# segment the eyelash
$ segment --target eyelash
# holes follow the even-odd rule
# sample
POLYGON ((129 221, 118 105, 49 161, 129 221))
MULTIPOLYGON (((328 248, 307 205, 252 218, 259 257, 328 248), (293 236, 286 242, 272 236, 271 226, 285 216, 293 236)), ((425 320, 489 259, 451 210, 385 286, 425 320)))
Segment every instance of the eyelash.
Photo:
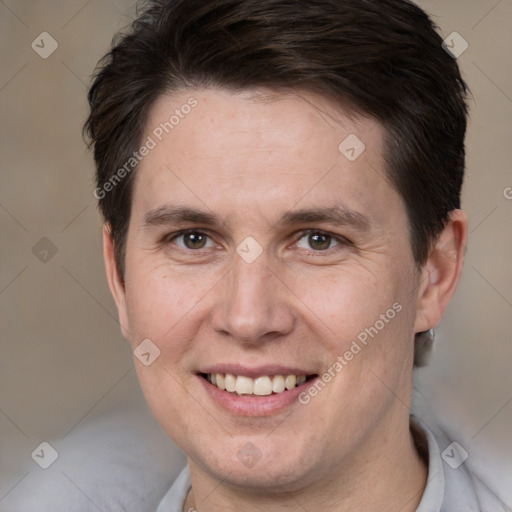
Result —
MULTIPOLYGON (((312 249, 307 252, 317 254, 329 254, 337 248, 341 248, 353 245, 351 241, 344 237, 326 231, 315 229, 308 229, 297 233, 295 244, 307 235, 316 234, 329 237, 340 245, 322 250, 316 250, 312 249)), ((176 239, 192 233, 205 236, 212 239, 208 233, 199 229, 187 229, 174 233, 170 234, 164 237, 162 243, 167 246, 176 239)), ((199 249, 189 249, 178 246, 179 250, 189 252, 200 252, 205 248, 199 249)))

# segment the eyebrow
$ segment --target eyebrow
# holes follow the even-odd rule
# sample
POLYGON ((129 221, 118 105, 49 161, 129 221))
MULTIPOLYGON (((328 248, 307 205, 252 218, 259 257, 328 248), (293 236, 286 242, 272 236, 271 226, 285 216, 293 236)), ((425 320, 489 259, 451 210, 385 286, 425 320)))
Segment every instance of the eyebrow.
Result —
MULTIPOLYGON (((371 220, 361 213, 349 209, 341 205, 330 207, 306 208, 283 213, 273 227, 309 223, 327 223, 341 227, 352 227, 364 232, 369 231, 372 226, 371 220)), ((198 224, 214 228, 225 224, 217 214, 180 205, 164 205, 155 209, 148 211, 144 217, 142 229, 167 225, 176 225, 189 223, 198 224)))
POLYGON ((143 224, 143 228, 154 226, 158 226, 170 224, 196 223, 214 227, 222 224, 220 217, 216 214, 191 208, 184 206, 180 206, 164 205, 146 213, 143 224))
POLYGON ((353 227, 361 231, 368 231, 372 226, 371 220, 366 216, 358 212, 349 209, 341 205, 331 207, 311 208, 301 209, 284 213, 280 218, 277 224, 280 225, 308 223, 318 223, 322 222, 341 227, 353 227))

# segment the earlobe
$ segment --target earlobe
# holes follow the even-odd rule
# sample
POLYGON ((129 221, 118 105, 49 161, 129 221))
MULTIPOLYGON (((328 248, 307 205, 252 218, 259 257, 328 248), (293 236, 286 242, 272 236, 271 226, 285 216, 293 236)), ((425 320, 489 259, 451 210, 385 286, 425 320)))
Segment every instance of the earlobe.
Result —
POLYGON ((107 279, 110 290, 116 304, 120 326, 122 333, 125 338, 129 339, 129 326, 126 305, 126 296, 125 287, 120 278, 116 262, 114 242, 109 223, 104 223, 103 228, 103 252, 107 279))
POLYGON ((415 328, 415 333, 424 332, 436 326, 441 319, 456 289, 462 271, 467 242, 468 223, 466 214, 461 210, 455 210, 450 213, 448 222, 431 249, 428 260, 423 268, 419 285, 418 303, 415 328))

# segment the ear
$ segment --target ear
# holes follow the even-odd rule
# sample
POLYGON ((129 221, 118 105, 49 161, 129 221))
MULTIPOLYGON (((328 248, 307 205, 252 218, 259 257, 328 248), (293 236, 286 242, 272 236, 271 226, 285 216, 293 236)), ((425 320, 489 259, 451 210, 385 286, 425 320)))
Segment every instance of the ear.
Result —
POLYGON ((116 263, 114 242, 109 223, 104 223, 103 228, 103 252, 107 278, 108 284, 117 307, 120 326, 123 336, 128 340, 130 331, 126 306, 126 295, 125 288, 120 277, 116 263))
POLYGON ((461 210, 453 210, 446 225, 431 250, 427 261, 422 270, 419 286, 419 291, 415 327, 415 333, 423 332, 435 327, 441 319, 456 289, 462 271, 467 242, 468 228, 467 215, 461 210))

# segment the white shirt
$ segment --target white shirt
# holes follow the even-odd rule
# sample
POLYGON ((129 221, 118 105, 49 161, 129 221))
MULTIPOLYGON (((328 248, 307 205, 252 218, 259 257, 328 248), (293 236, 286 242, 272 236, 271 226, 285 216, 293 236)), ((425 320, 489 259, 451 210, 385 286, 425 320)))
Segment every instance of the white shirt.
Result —
MULTIPOLYGON (((480 479, 468 471, 465 461, 458 465, 464 456, 464 452, 457 452, 457 447, 453 446, 441 429, 436 429, 436 434, 419 421, 415 416, 411 416, 411 422, 414 428, 423 433, 428 445, 428 474, 427 483, 420 503, 415 512, 511 512, 480 479), (444 451, 445 461, 441 456, 444 451)), ((157 512, 182 512, 184 503, 191 486, 189 468, 185 467, 175 481, 158 506, 157 512)))

